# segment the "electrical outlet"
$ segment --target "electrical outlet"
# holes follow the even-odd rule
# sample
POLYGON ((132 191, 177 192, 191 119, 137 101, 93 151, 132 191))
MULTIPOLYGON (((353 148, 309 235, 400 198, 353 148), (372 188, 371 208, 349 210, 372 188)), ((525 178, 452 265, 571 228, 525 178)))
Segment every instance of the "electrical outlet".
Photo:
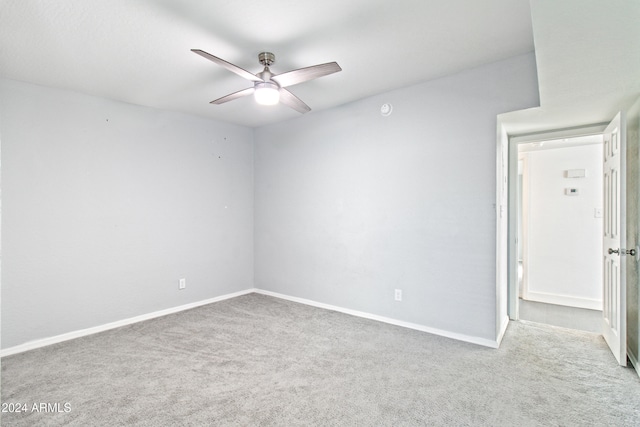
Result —
POLYGON ((187 279, 183 278, 179 280, 179 289, 181 290, 186 288, 186 280, 187 279))
POLYGON ((395 289, 395 301, 402 301, 402 290, 400 289, 395 289))

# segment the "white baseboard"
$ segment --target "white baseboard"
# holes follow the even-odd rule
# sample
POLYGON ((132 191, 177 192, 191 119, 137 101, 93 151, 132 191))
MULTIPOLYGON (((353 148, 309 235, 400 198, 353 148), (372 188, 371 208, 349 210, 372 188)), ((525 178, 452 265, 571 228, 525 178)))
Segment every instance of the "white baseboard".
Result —
POLYGON ((497 346, 499 346, 505 334, 510 320, 508 316, 505 315, 501 322, 500 327, 496 341, 497 341, 497 346))
POLYGON ((339 312, 359 317, 377 321, 420 331, 453 339, 483 346, 493 348, 498 348, 500 342, 479 337, 470 336, 412 323, 354 310, 317 302, 310 300, 286 295, 259 289, 254 289, 254 292, 261 294, 312 306, 339 312))
POLYGON ((253 288, 246 290, 191 303, 158 311, 93 327, 46 338, 32 341, 26 343, 0 350, 0 357, 8 356, 66 341, 77 338, 86 336, 105 331, 167 315, 209 304, 247 294, 255 292, 253 288))
POLYGON ((523 299, 531 301, 567 306, 595 310, 602 310, 602 300, 584 298, 562 295, 548 293, 527 291, 526 299, 523 295, 523 299))

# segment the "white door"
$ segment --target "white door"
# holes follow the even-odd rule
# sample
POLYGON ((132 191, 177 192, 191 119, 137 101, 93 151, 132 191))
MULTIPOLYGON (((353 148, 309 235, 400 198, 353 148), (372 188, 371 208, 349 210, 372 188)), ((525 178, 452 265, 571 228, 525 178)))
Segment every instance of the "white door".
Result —
POLYGON ((604 132, 604 211, 603 238, 604 242, 603 289, 603 336, 620 365, 626 366, 626 288, 625 265, 626 249, 624 248, 626 241, 626 217, 625 213, 626 205, 625 191, 626 163, 626 145, 624 116, 619 112, 604 132))

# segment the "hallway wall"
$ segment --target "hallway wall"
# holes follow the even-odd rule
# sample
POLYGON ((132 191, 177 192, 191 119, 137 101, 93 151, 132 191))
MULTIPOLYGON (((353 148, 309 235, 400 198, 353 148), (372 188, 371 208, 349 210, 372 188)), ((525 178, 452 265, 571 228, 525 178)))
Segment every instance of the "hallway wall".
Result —
POLYGON ((602 310, 602 216, 597 217, 594 210, 603 208, 602 159, 602 144, 587 145, 530 151, 520 155, 526 162, 523 178, 524 217, 526 229, 523 233, 525 283, 522 297, 529 300, 598 310, 602 310), (566 170, 583 169, 587 172, 585 178, 566 178, 566 170), (566 189, 576 189, 579 195, 571 196, 565 194, 566 189))

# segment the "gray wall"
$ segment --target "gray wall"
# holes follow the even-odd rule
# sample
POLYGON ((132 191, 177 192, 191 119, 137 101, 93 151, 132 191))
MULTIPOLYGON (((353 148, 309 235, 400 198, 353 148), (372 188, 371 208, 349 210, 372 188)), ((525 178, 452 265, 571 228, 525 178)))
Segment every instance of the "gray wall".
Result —
POLYGON ((528 54, 429 82, 391 92, 284 123, 255 130, 255 284, 258 288, 471 336, 492 340, 496 339, 496 114, 539 105, 534 54, 528 54), (388 118, 379 115, 382 103, 392 103, 395 111, 388 118), (395 288, 403 289, 404 301, 394 302, 395 288))
POLYGON ((69 332, 246 289, 253 287, 253 131, 249 129, 176 113, 161 111, 8 80, 0 80, 0 122, 2 134, 2 348, 69 332), (178 278, 187 278, 187 289, 178 291, 178 278))
MULTIPOLYGON (((639 152, 640 146, 640 100, 638 100, 627 113, 627 219, 627 243, 626 248, 633 248, 640 244, 640 230, 638 222, 640 218, 639 210, 640 182, 639 152)), ((640 353, 640 320, 639 316, 640 294, 638 287, 640 282, 640 273, 638 266, 640 255, 634 257, 626 256, 627 306, 627 341, 628 353, 636 365, 636 369, 640 375, 639 357, 640 353)))

